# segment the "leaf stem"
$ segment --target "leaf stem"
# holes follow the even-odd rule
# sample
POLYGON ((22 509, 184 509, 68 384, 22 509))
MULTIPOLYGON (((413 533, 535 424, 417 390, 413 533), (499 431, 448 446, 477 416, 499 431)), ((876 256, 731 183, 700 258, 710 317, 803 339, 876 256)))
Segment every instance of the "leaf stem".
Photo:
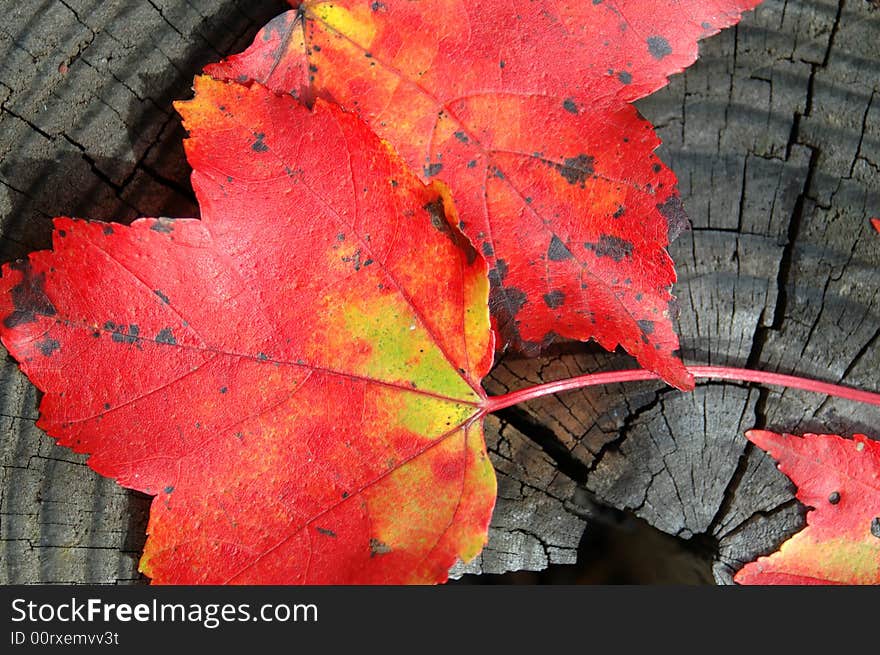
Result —
MULTIPOLYGON (((854 401, 880 406, 880 394, 811 379, 796 376, 739 368, 704 366, 693 366, 687 368, 696 378, 719 379, 787 387, 838 397, 854 401)), ((584 375, 539 385, 501 395, 488 397, 483 404, 483 413, 490 413, 543 396, 586 387, 627 382, 661 379, 656 373, 643 369, 634 369, 584 375)))

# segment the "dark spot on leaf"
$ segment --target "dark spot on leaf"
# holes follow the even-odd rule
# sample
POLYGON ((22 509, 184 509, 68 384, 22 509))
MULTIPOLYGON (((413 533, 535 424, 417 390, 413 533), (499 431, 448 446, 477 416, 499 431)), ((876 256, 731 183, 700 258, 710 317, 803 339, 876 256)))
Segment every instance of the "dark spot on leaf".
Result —
POLYGON ((228 390, 229 389, 225 386, 219 389, 219 392, 222 394, 226 394, 228 390))
POLYGON ((494 250, 492 244, 487 241, 482 243, 482 252, 485 257, 490 257, 494 256, 494 250))
POLYGON ((161 300, 164 304, 169 304, 169 299, 162 291, 158 290, 154 290, 154 292, 161 300))
POLYGON ((253 151, 258 152, 265 152, 269 150, 269 148, 263 141, 265 134, 263 133, 255 133, 256 140, 251 147, 253 151))
POLYGON ((508 267, 506 261, 503 259, 498 259, 494 268, 489 271, 488 276, 490 283, 494 286, 496 285, 500 286, 508 273, 508 267))
POLYGON ((496 268, 490 271, 490 282, 489 305, 490 311, 495 318, 498 330, 504 340, 511 343, 517 343, 521 341, 515 318, 526 302, 527 298, 526 294, 518 288, 497 286, 494 281, 498 278, 496 268))
POLYGON ((57 310, 45 294, 45 274, 41 272, 34 275, 30 262, 26 260, 11 264, 9 268, 22 272, 22 280, 10 291, 13 308, 13 312, 3 319, 4 326, 11 329, 19 325, 36 322, 36 316, 53 316, 57 315, 57 310))
POLYGON ((557 235, 553 234, 547 253, 547 258, 551 261, 564 261, 573 258, 573 254, 557 235))
POLYGON ((156 220, 153 223, 150 227, 150 230, 162 233, 169 234, 173 232, 173 219, 165 217, 161 217, 156 220))
POLYGON ((702 21, 701 26, 704 30, 708 30, 712 28, 712 27, 711 23, 707 22, 703 22, 702 21))
POLYGON ((572 98, 566 98, 563 102, 563 108, 570 113, 577 114, 578 112, 577 106, 572 98))
POLYGON ((667 226, 668 240, 670 243, 680 235, 681 233, 690 229, 690 224, 679 196, 671 196, 664 202, 656 207, 667 220, 667 226))
POLYGON ((880 538, 880 517, 874 517, 871 522, 870 526, 870 530, 871 534, 875 537, 880 538))
POLYGON ((625 71, 620 71, 617 76, 621 83, 627 85, 632 82, 632 76, 629 72, 625 71))
POLYGON ((349 496, 348 492, 342 492, 341 496, 342 498, 343 499, 347 499, 349 496))
POLYGON ((506 64, 504 60, 500 60, 499 63, 499 65, 501 69, 505 68, 506 64))
POLYGON ((35 344, 37 348, 43 356, 48 357, 52 355, 55 351, 60 349, 60 343, 56 340, 48 336, 35 344))
POLYGON ((467 135, 462 131, 457 131, 454 133, 454 137, 461 142, 466 144, 469 143, 469 139, 467 135))
POLYGON ((64 230, 59 230, 58 233, 59 237, 63 238, 67 236, 67 232, 64 230))
POLYGON ((504 174, 501 170, 494 166, 491 167, 491 172, 494 177, 504 180, 505 178, 504 174))
POLYGON ((160 330, 155 339, 156 343, 171 345, 176 345, 177 343, 175 338, 170 327, 160 330))
POLYGON ((439 197, 434 200, 424 205, 423 208, 429 215, 433 227, 440 232, 448 237, 452 243, 464 253, 468 264, 471 265, 476 260, 477 252, 468 239, 448 222, 442 198, 439 197))
POLYGON ((316 531, 320 534, 328 537, 335 538, 337 537, 336 533, 332 530, 316 526, 316 531))
POLYGON ((534 341, 522 339, 515 343, 515 347, 523 354, 529 357, 534 357, 540 355, 546 348, 559 339, 559 335, 551 330, 546 333, 540 341, 534 341))
POLYGON ((133 324, 129 325, 127 331, 124 325, 120 325, 113 327, 113 322, 108 322, 105 326, 109 330, 113 330, 111 337, 114 342, 120 343, 133 344, 138 341, 139 327, 133 324))
POLYGON ((617 209, 615 211, 612 216, 614 217, 612 218, 620 218, 625 212, 625 207, 622 205, 618 205, 617 209))
POLYGON ((565 295, 562 291, 554 290, 543 296, 546 305, 551 309, 555 309, 563 305, 565 300, 565 295))
POLYGON ((103 405, 103 408, 106 410, 110 410, 111 408, 111 407, 110 403, 106 403, 106 401, 103 405))
POLYGON ((655 329, 655 325, 652 320, 638 320, 637 324, 641 330, 644 334, 649 335, 653 333, 655 329))
POLYGON ((662 166, 658 163, 655 163, 652 167, 652 169, 654 173, 658 173, 662 170, 662 166))
POLYGON ((584 247, 593 251, 597 257, 609 257, 616 262, 621 262, 624 258, 632 256, 633 246, 632 242, 626 240, 612 235, 601 235, 597 243, 585 243, 584 247))
POLYGON ((439 174, 443 169, 443 163, 433 163, 426 166, 423 169, 425 177, 432 177, 439 174))
POLYGON ((651 55, 656 59, 660 60, 672 53, 672 49, 668 41, 663 36, 655 35, 647 38, 647 43, 648 49, 651 55))
POLYGON ((833 505, 835 505, 839 503, 841 498, 840 493, 836 491, 835 491, 830 494, 828 498, 828 502, 833 505))
POLYGON ((447 235, 451 234, 452 229, 446 219, 442 198, 438 198, 424 205, 423 208, 429 215, 432 226, 440 232, 447 235))
POLYGON ((576 157, 566 158, 563 164, 553 164, 556 169, 565 180, 570 184, 579 184, 583 185, 588 177, 593 173, 595 160, 592 156, 581 154, 576 157))
POLYGON ((174 487, 172 486, 166 486, 164 489, 164 493, 169 494, 173 492, 174 491, 174 487))
POLYGON ((497 259, 494 267, 489 271, 488 278, 490 282, 489 303, 490 311, 495 318, 498 331, 501 336, 507 343, 522 344, 517 321, 514 319, 527 301, 527 295, 519 288, 503 286, 503 282, 508 272, 508 267, 504 259, 497 259))
POLYGON ((355 271, 359 271, 362 267, 361 256, 361 250, 359 247, 352 256, 345 256, 340 259, 345 263, 352 262, 355 271))
POLYGON ((379 1, 373 1, 370 6, 372 11, 375 12, 382 10, 382 11, 386 10, 386 5, 383 3, 379 1))
POLYGON ((470 160, 467 164, 467 168, 474 168, 477 164, 476 160, 470 160))
POLYGON ((369 543, 370 549, 371 557, 374 557, 378 555, 383 555, 389 553, 392 549, 388 545, 381 541, 375 538, 371 538, 369 543))
POLYGON ((114 231, 113 227, 109 225, 105 225, 102 229, 103 234, 107 236, 111 235, 115 232, 114 231))
POLYGON ((268 356, 264 353, 263 352, 259 352, 257 356, 260 361, 264 361, 268 360, 268 356))

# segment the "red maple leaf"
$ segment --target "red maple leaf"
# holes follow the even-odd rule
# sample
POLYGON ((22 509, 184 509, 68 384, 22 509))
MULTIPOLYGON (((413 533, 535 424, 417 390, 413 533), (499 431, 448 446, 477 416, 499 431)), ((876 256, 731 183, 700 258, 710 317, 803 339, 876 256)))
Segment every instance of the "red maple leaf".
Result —
POLYGON ((424 186, 358 118, 319 101, 312 112, 289 97, 281 97, 260 86, 230 85, 203 77, 196 80, 196 100, 179 105, 191 137, 185 143, 203 220, 140 219, 130 226, 56 218, 53 251, 33 252, 26 261, 4 266, 0 287, 0 337, 26 374, 44 393, 38 425, 61 444, 91 455, 88 465, 126 486, 154 495, 141 570, 159 583, 389 583, 443 581, 456 558, 470 559, 482 549, 495 499, 495 477, 482 439, 480 382, 493 360, 485 262, 448 226, 441 189, 424 186))
POLYGON ((746 584, 880 584, 880 443, 858 434, 851 440, 835 435, 806 434, 802 437, 759 430, 747 432, 748 439, 771 454, 779 463, 779 468, 798 486, 797 499, 812 508, 807 515, 807 526, 783 544, 776 553, 748 564, 735 575, 735 582, 746 584))
POLYGON ((502 0, 462 3, 450 0, 362 2, 357 0, 307 0, 269 24, 245 53, 208 67, 210 74, 227 79, 255 79, 279 91, 310 99, 316 94, 356 111, 426 179, 440 179, 450 186, 461 216, 460 227, 490 262, 490 305, 495 326, 504 339, 531 354, 558 337, 585 340, 592 337, 609 350, 621 345, 646 367, 681 389, 691 389, 694 381, 674 354, 679 342, 672 326, 674 268, 665 248, 687 224, 672 172, 653 153, 659 142, 652 127, 630 103, 666 85, 667 77, 691 64, 697 57, 697 40, 734 23, 760 0, 627 0, 583 2, 544 0, 523 5, 502 0))

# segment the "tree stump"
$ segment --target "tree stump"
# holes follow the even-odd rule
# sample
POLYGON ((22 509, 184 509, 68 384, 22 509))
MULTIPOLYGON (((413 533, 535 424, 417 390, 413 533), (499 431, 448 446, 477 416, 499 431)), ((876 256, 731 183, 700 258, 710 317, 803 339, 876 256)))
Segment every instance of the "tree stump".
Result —
MULTIPOLYGON (((664 139, 660 154, 675 170, 693 228, 670 248, 678 267, 682 354, 688 363, 742 366, 803 375, 877 390, 880 367, 880 238, 868 221, 880 211, 880 7, 868 0, 768 0, 738 25, 701 44, 701 60, 639 106, 664 139)), ((579 391, 514 407, 487 419, 487 440, 499 477, 499 497, 487 548, 475 562, 454 567, 453 575, 545 569, 567 564, 565 581, 660 581, 729 583, 741 564, 774 549, 803 524, 804 509, 794 498, 792 486, 764 453, 748 444, 742 433, 751 427, 880 435, 880 410, 803 392, 730 383, 702 382, 691 395, 648 382, 579 391), (619 555, 637 542, 652 565, 637 567, 619 555)), ((8 4, 0 40, 0 255, 4 263, 49 246, 52 216, 71 215, 126 222, 138 216, 197 216, 181 142, 183 131, 170 102, 188 96, 192 78, 206 62, 243 49, 263 23, 287 7, 279 0, 258 3, 230 0, 147 1, 46 0, 37 8, 8 4)), ((125 583, 146 581, 137 573, 150 499, 93 474, 83 458, 55 445, 35 427, 37 393, 7 356, 0 374, 0 583, 67 582, 125 583)), ((563 344, 537 360, 505 355, 485 384, 491 394, 581 373, 633 366, 630 358, 585 344, 563 344)))

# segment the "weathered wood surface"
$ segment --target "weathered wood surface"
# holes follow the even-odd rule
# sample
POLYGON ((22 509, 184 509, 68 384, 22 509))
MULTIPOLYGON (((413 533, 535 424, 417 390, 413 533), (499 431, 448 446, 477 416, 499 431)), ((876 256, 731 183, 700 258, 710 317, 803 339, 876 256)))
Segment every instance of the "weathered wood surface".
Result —
MULTIPOLYGON (((683 352, 688 362, 739 365, 796 373, 874 389, 880 385, 880 293, 877 281, 880 239, 867 221, 880 211, 880 9, 865 0, 768 1, 739 25, 703 44, 700 61, 639 107, 656 124, 665 143, 660 154, 675 168, 694 229, 671 248, 679 269, 683 352)), ((680 545, 683 565, 665 575, 627 578, 700 581, 728 582, 739 564, 774 548, 802 524, 803 510, 793 498, 793 489, 768 458, 745 442, 742 431, 753 426, 790 430, 862 431, 880 438, 880 411, 804 393, 709 381, 688 396, 652 382, 578 392, 510 409, 487 422, 487 439, 499 476, 500 493, 489 545, 480 558, 455 573, 535 570, 576 561, 588 570, 598 534, 614 546, 622 533, 608 523, 634 527, 646 542, 680 545)), ((242 48, 264 21, 284 8, 284 3, 207 0, 133 2, 50 0, 5 4, 0 41, 0 253, 4 262, 49 245, 50 217, 65 214, 126 221, 141 215, 196 215, 180 143, 183 134, 170 102, 187 95, 192 76, 203 63, 242 48)), ((81 458, 55 445, 35 428, 37 395, 7 357, 0 374, 0 582, 138 582, 137 564, 150 500, 94 475, 81 458)), ((583 372, 631 366, 629 358, 573 344, 539 360, 504 359, 486 385, 493 393, 583 372)))

